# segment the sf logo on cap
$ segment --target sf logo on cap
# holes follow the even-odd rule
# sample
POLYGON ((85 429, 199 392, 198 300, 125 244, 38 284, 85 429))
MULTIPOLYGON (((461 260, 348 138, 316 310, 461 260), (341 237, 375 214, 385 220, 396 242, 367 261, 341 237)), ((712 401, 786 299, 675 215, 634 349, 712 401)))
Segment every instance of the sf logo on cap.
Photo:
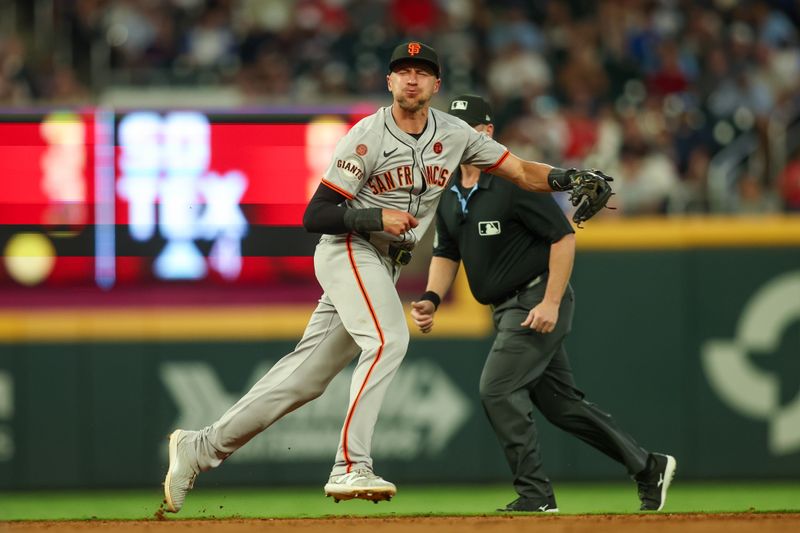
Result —
POLYGON ((416 55, 421 51, 421 47, 420 43, 416 42, 410 42, 407 49, 410 56, 412 56, 416 55))

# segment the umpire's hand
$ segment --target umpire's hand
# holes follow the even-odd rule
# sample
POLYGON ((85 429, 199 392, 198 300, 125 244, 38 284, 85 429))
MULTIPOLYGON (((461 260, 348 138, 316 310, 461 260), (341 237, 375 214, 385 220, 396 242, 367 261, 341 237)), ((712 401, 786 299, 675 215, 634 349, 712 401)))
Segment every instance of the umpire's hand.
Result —
POLYGON ((435 308, 434 303, 429 300, 422 300, 418 302, 411 302, 411 316, 415 324, 423 334, 427 334, 432 330, 434 322, 433 318, 435 313, 435 308))
POLYGON ((540 333, 549 333, 553 331, 558 319, 559 305, 546 301, 542 301, 530 311, 526 319, 520 324, 524 327, 528 327, 540 333))

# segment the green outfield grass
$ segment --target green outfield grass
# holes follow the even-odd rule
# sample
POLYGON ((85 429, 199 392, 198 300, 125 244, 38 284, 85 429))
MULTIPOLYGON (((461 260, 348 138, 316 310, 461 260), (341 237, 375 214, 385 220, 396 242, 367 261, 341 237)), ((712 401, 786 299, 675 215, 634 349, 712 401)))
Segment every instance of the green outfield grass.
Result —
MULTIPOLYGON (((509 486, 401 486, 398 496, 391 502, 374 503, 362 501, 350 501, 337 504, 322 495, 322 488, 221 489, 198 486, 189 496, 185 508, 174 518, 279 517, 294 517, 404 515, 472 515, 489 514, 515 497, 509 486)), ((109 519, 145 519, 154 517, 161 500, 161 492, 156 487, 152 490, 120 491, 53 491, 0 493, 0 520, 109 519)), ((665 511, 678 513, 693 512, 754 512, 779 511, 800 512, 800 483, 775 482, 753 483, 719 483, 677 482, 670 491, 665 511)), ((634 484, 564 484, 555 485, 559 507, 562 513, 571 514, 596 513, 629 513, 637 511, 638 503, 634 484)))

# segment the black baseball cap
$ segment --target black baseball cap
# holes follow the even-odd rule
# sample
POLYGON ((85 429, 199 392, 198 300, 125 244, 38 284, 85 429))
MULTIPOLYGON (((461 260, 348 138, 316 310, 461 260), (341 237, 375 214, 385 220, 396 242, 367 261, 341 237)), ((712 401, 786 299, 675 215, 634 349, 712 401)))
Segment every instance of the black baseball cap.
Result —
POLYGON ((438 56, 435 50, 429 46, 417 41, 410 41, 397 46, 392 53, 389 65, 389 70, 392 71, 396 63, 406 60, 418 61, 426 63, 432 67, 437 78, 440 78, 440 66, 438 56))
POLYGON ((450 104, 449 113, 454 116, 460 118, 472 126, 479 124, 488 124, 492 123, 492 109, 488 102, 480 96, 476 95, 466 94, 455 97, 450 104))

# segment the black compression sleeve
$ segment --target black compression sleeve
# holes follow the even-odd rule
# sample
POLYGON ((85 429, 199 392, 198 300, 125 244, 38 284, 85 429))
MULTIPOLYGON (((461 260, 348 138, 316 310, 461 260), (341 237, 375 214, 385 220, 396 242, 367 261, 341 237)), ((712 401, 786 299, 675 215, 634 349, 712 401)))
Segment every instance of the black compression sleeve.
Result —
POLYGON ((344 222, 344 217, 345 209, 338 206, 347 199, 342 195, 321 183, 311 199, 305 211, 303 218, 303 226, 309 232, 316 233, 337 234, 346 233, 349 231, 344 222))
POLYGON ((365 232, 380 231, 383 229, 382 208, 363 208, 361 209, 345 209, 344 221, 345 226, 352 230, 360 232, 365 232))
POLYGON ((382 231, 382 213, 380 208, 358 209, 350 209, 339 205, 347 201, 345 197, 321 183, 307 206, 303 219, 303 225, 306 230, 313 233, 338 234, 346 233, 352 230, 361 231, 382 231))

